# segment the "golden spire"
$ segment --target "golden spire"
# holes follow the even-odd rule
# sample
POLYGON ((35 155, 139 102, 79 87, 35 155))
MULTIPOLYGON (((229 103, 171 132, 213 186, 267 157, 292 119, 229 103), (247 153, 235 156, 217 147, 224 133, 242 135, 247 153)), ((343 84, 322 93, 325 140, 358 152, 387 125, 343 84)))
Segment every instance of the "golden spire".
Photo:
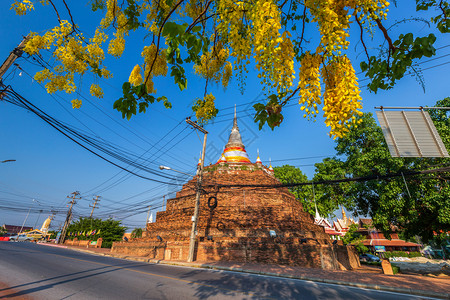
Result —
POLYGON ((257 156, 256 163, 262 164, 262 162, 259 155, 259 149, 257 149, 257 156))
POLYGON ((346 225, 347 221, 347 217, 343 206, 341 206, 342 212, 342 217, 346 225))
MULTIPOLYGON (((235 108, 233 126, 229 138, 228 142, 225 147, 223 154, 225 158, 227 163, 251 163, 242 140, 237 123, 236 105, 235 108)), ((220 158, 218 162, 220 162, 220 158)))

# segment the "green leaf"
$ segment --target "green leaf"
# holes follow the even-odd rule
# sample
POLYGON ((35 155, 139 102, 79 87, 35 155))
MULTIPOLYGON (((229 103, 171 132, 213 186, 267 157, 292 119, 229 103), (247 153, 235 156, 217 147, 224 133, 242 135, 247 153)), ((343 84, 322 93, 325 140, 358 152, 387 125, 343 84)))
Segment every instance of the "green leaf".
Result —
POLYGON ((146 102, 142 102, 140 103, 139 104, 139 113, 145 113, 148 106, 148 103, 146 102))
POLYGON ((367 70, 369 66, 368 65, 365 61, 362 61, 360 64, 361 71, 364 72, 367 70))
POLYGON ((128 82, 124 82, 122 87, 123 91, 124 94, 128 94, 129 93, 131 88, 131 84, 128 82))

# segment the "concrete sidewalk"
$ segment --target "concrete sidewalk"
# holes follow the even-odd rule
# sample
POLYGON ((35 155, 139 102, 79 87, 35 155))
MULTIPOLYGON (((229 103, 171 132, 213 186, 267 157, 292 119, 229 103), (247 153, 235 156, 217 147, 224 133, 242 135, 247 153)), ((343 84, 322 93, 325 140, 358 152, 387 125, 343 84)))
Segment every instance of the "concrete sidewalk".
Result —
POLYGON ((399 274, 391 276, 382 274, 381 269, 376 267, 367 266, 363 266, 359 269, 350 271, 336 271, 281 265, 271 265, 250 263, 228 262, 207 262, 197 261, 192 263, 176 261, 163 261, 114 253, 110 253, 110 249, 102 248, 90 248, 71 246, 63 246, 42 243, 42 245, 68 248, 73 250, 85 252, 98 255, 108 256, 136 261, 201 268, 231 271, 248 273, 305 280, 379 290, 446 299, 450 299, 450 280, 449 276, 437 277, 403 274, 399 274))

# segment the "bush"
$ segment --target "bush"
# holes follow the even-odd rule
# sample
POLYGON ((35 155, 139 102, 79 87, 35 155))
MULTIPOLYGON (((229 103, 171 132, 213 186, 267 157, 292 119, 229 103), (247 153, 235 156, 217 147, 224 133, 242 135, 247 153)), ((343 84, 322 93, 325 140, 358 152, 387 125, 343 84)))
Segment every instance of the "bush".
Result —
POLYGON ((143 229, 141 228, 136 228, 132 231, 131 236, 131 238, 141 238, 143 233, 143 229))
POLYGON ((392 265, 391 268, 392 266, 392 270, 394 275, 400 272, 400 268, 396 266, 392 265))
POLYGON ((410 258, 416 257, 420 257, 423 255, 419 252, 410 252, 409 255, 410 258))
POLYGON ((103 241, 101 247, 102 248, 111 248, 113 243, 112 241, 103 241))
POLYGON ((415 257, 420 257, 423 255, 419 252, 408 252, 410 253, 403 251, 388 251, 383 254, 385 258, 396 257, 406 257, 410 258, 415 257))

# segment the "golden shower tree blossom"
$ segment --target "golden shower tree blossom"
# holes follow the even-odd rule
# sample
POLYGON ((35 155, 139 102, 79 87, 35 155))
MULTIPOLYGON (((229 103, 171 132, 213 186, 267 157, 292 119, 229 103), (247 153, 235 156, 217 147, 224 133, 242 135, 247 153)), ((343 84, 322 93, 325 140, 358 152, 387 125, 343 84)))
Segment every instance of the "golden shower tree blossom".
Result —
MULTIPOLYGON (((144 112, 148 105, 156 100, 164 102, 165 107, 171 107, 171 102, 157 91, 155 77, 171 76, 180 90, 186 89, 188 82, 186 67, 193 67, 193 74, 201 78, 205 84, 203 95, 194 95, 193 109, 200 121, 205 122, 217 116, 216 101, 210 90, 219 84, 226 88, 233 80, 243 94, 250 71, 254 68, 267 100, 254 105, 256 122, 261 126, 268 124, 272 129, 283 121, 282 108, 291 102, 297 102, 308 118, 314 118, 322 109, 331 137, 342 137, 352 126, 356 126, 356 117, 361 114, 362 104, 358 82, 349 54, 354 48, 365 57, 360 67, 370 81, 368 90, 389 89, 410 70, 413 63, 422 58, 435 55, 435 35, 431 33, 427 36, 414 38, 411 33, 401 34, 394 39, 385 25, 387 21, 389 3, 385 0, 251 0, 247 1, 219 0, 162 0, 158 1, 140 0, 127 1, 97 0, 90 2, 95 13, 102 12, 102 19, 93 32, 81 33, 65 0, 64 10, 58 10, 51 0, 40 0, 41 5, 48 5, 56 11, 58 24, 43 34, 31 33, 25 51, 31 55, 40 55, 42 50, 50 50, 56 62, 56 67, 35 73, 36 80, 45 83, 48 93, 60 91, 72 93, 77 90, 76 82, 82 82, 81 77, 93 74, 95 83, 100 78, 109 78, 113 75, 104 65, 106 54, 119 59, 125 52, 127 40, 131 33, 143 36, 142 58, 136 61, 128 81, 123 84, 123 96, 113 104, 127 119, 138 112, 144 112), (350 48, 350 32, 356 32, 357 43, 350 48), (382 38, 371 41, 376 30, 382 38), (370 55, 379 45, 383 47, 380 52, 370 55), (310 39, 305 33, 318 35, 316 39, 310 39)), ((450 7, 448 1, 416 0, 416 11, 435 11, 431 21, 443 35, 450 32, 450 7)), ((36 9, 30 0, 15 0, 10 7, 20 16, 36 9)), ((90 87, 91 95, 101 98, 104 94, 99 85, 95 84, 90 87)), ((80 107, 80 100, 74 100, 74 107, 80 107)))

